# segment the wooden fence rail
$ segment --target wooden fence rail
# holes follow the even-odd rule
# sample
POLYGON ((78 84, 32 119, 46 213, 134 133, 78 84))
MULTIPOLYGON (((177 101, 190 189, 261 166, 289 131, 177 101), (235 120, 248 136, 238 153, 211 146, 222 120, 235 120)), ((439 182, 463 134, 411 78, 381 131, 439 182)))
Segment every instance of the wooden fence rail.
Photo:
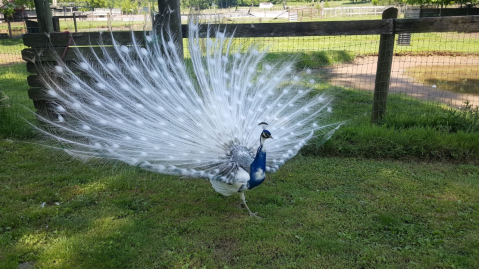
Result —
MULTIPOLYGON (((479 16, 464 16, 462 17, 444 17, 409 19, 391 19, 363 21, 308 22, 292 23, 239 24, 229 25, 210 25, 210 27, 223 27, 227 34, 235 31, 235 37, 278 37, 301 36, 323 36, 346 35, 392 35, 404 33, 449 32, 479 32, 479 16)), ((22 51, 22 58, 27 61, 27 70, 32 73, 39 73, 31 60, 39 61, 47 64, 56 61, 50 51, 52 47, 60 55, 64 55, 64 62, 73 63, 76 58, 74 51, 68 48, 72 38, 76 46, 86 46, 79 50, 86 54, 91 53, 90 49, 100 52, 99 44, 100 36, 107 37, 110 33, 87 32, 83 33, 52 33, 48 36, 44 34, 24 34, 23 41, 28 48, 22 51)), ((36 74, 27 78, 30 88, 29 95, 38 110, 44 110, 49 102, 36 74)), ((141 40, 145 36, 143 31, 135 32, 111 32, 118 44, 127 44, 131 41, 132 35, 141 40)), ((187 25, 182 25, 183 38, 188 36, 187 25)), ((202 35, 206 35, 207 27, 203 27, 202 35)), ((376 116, 380 119, 385 111, 376 116)), ((383 84, 389 85, 389 81, 383 81, 383 84)))
MULTIPOLYGON (((225 27, 227 35, 235 31, 235 37, 277 37, 300 36, 323 36, 346 35, 370 35, 412 33, 441 32, 479 32, 479 16, 460 16, 456 17, 447 17, 404 19, 370 20, 352 21, 312 22, 280 23, 248 24, 219 25, 210 23, 210 27, 225 27)), ((43 47, 47 46, 50 42, 54 46, 65 46, 71 36, 67 33, 50 33, 51 42, 45 34, 25 34, 23 38, 25 45, 32 48, 43 47)), ((72 33, 76 45, 81 46, 96 45, 100 34, 105 35, 105 33, 94 32, 72 33)), ((131 32, 114 32, 115 39, 121 44, 126 44, 131 41, 131 32)), ((188 25, 182 25, 182 31, 183 37, 188 38, 188 25)), ((142 37, 144 33, 143 31, 134 31, 135 37, 142 37)), ((206 35, 206 27, 203 27, 203 35, 206 35)))

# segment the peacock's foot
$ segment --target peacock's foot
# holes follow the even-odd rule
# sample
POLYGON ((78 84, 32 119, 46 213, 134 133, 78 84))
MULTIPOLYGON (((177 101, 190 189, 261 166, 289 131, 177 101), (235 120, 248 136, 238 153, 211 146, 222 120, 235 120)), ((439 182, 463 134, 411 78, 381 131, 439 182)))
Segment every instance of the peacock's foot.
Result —
POLYGON ((258 212, 255 213, 249 212, 250 217, 254 217, 253 216, 260 219, 262 218, 256 214, 258 214, 258 212))

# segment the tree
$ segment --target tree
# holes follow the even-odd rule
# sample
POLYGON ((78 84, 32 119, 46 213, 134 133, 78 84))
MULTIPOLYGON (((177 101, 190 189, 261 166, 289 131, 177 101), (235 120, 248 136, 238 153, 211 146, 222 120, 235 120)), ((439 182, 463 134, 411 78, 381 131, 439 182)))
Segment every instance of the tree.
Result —
POLYGON ((412 5, 434 5, 442 8, 448 5, 455 3, 457 4, 463 2, 477 2, 477 0, 461 0, 457 1, 451 0, 406 0, 406 3, 412 5))
POLYGON ((107 5, 105 0, 86 0, 86 1, 89 5, 91 7, 95 8, 99 8, 106 7, 107 5))
POLYGON ((251 6, 251 5, 255 6, 259 5, 260 0, 238 0, 238 5, 243 6, 251 6))
POLYGON ((0 12, 4 14, 5 18, 10 18, 15 13, 15 9, 17 9, 18 8, 16 4, 14 2, 10 2, 7 0, 2 0, 2 7, 0 7, 0 12))
POLYGON ((6 0, 2 0, 2 5, 0 8, 0 13, 3 13, 7 19, 8 18, 11 17, 15 12, 16 9, 22 9, 23 7, 34 8, 35 6, 34 1, 32 0, 18 0, 12 1, 6 0))
POLYGON ((29 7, 27 8, 33 9, 35 8, 35 4, 33 0, 15 0, 14 3, 18 6, 29 7))
POLYGON ((120 4, 119 1, 120 0, 105 0, 105 4, 110 10, 110 14, 112 13, 112 9, 116 7, 120 4))
POLYGON ((205 9, 210 7, 210 5, 215 1, 207 0, 181 0, 181 6, 191 8, 197 9, 197 10, 201 9, 205 9))
POLYGON ((238 5, 238 1, 236 0, 217 0, 216 3, 220 8, 226 8, 236 6, 238 5))
POLYGON ((136 11, 138 8, 137 2, 134 2, 130 0, 123 0, 120 2, 120 6, 123 13, 130 13, 130 14, 136 11))

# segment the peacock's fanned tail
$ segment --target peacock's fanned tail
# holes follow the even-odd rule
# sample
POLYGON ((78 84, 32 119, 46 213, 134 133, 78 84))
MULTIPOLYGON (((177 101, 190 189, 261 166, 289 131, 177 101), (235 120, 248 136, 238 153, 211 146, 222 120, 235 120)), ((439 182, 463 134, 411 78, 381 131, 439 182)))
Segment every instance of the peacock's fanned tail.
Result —
POLYGON ((232 148, 241 147, 253 154, 258 146, 261 127, 257 126, 259 122, 267 121, 274 138, 268 142, 267 170, 273 172, 299 151, 318 130, 327 133, 336 128, 338 124, 323 124, 317 120, 331 111, 331 98, 325 95, 312 95, 309 89, 304 87, 293 72, 293 63, 266 64, 264 60, 265 52, 258 51, 254 45, 242 52, 233 45, 233 36, 227 37, 221 29, 208 29, 208 36, 202 40, 199 35, 200 26, 192 21, 189 25, 188 45, 192 66, 188 67, 178 53, 171 34, 157 34, 152 32, 145 36, 144 44, 140 44, 132 35, 132 43, 127 46, 118 44, 113 38, 113 49, 102 46, 101 57, 92 50, 93 56, 86 58, 77 52, 78 61, 75 67, 69 68, 57 55, 58 65, 52 68, 55 76, 42 76, 49 95, 56 100, 53 104, 57 118, 53 120, 42 118, 50 127, 41 130, 61 142, 62 146, 69 154, 89 158, 100 158, 120 161, 149 170, 167 174, 214 179, 231 182, 235 165, 232 155, 232 148), (80 75, 73 71, 76 67, 84 74, 80 75))

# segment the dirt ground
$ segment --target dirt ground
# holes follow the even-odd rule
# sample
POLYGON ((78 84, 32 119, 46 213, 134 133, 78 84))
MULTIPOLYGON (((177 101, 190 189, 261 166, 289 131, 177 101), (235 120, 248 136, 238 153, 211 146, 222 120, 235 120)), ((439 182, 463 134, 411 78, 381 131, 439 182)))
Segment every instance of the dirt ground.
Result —
MULTIPOLYGON (((402 93, 427 101, 441 102, 457 108, 463 107, 465 101, 469 101, 473 106, 479 105, 479 95, 457 93, 450 91, 441 90, 439 86, 423 84, 412 76, 408 71, 413 68, 422 70, 426 70, 434 65, 450 66, 467 65, 471 66, 475 72, 479 72, 479 57, 475 56, 395 56, 393 59, 390 88, 390 93, 402 93)), ((372 91, 374 90, 375 80, 375 75, 377 67, 377 56, 359 57, 352 63, 339 65, 325 69, 320 70, 322 77, 326 77, 333 85, 343 86, 372 91)))

